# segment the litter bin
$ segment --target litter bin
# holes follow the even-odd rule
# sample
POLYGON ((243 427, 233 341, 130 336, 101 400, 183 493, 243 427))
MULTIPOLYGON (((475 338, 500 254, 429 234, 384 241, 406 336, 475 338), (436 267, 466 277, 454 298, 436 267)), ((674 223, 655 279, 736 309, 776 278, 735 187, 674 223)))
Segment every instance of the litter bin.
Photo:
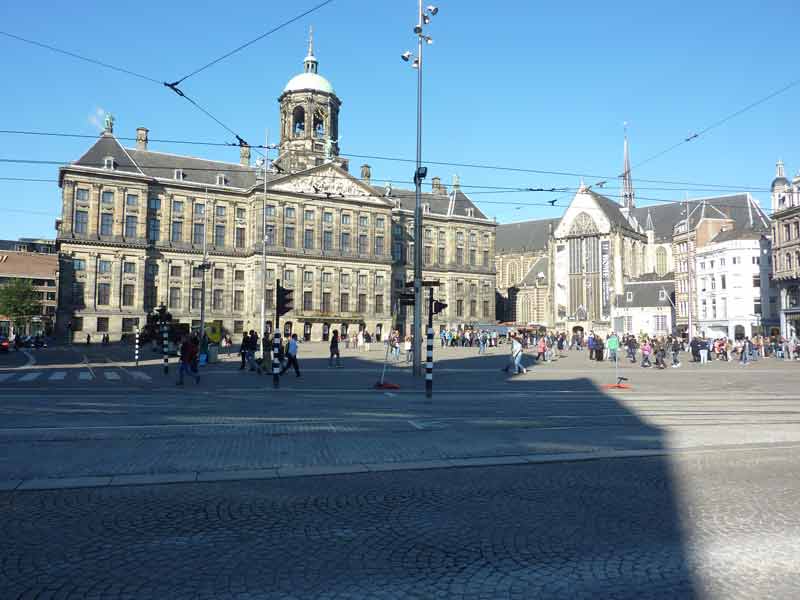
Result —
POLYGON ((214 344, 209 344, 207 354, 207 360, 209 364, 218 362, 219 345, 214 344))

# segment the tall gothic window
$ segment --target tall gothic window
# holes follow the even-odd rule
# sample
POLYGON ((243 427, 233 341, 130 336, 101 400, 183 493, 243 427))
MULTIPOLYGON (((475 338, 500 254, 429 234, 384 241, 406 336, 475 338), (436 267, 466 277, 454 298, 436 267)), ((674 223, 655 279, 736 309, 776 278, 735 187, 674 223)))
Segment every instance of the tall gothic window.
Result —
POLYGON ((662 247, 658 247, 656 250, 656 273, 660 276, 664 275, 667 271, 667 254, 666 250, 662 247))

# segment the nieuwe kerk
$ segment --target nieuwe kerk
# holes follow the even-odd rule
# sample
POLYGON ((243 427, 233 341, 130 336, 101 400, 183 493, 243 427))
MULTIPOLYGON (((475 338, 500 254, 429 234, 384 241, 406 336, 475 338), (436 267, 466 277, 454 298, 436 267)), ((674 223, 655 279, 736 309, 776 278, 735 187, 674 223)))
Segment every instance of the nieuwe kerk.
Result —
POLYGON ((233 333, 260 328, 262 290, 266 290, 267 330, 271 329, 276 282, 294 290, 294 310, 285 317, 284 328, 308 339, 327 339, 332 328, 346 333, 365 328, 380 338, 391 328, 410 329, 409 311, 397 311, 397 296, 411 279, 415 242, 423 248, 424 277, 442 282, 436 296, 449 307, 435 318, 437 327, 509 321, 572 331, 645 331, 654 335, 678 331, 700 333, 699 325, 733 335, 733 327, 754 333, 773 323, 773 301, 766 275, 758 298, 744 298, 753 309, 735 317, 719 307, 714 293, 702 301, 699 295, 697 253, 714 242, 761 244, 771 227, 767 217, 748 193, 636 207, 627 138, 625 142, 621 198, 617 202, 582 184, 562 217, 498 225, 478 208, 454 180, 449 190, 437 176, 423 195, 423 240, 413 240, 414 191, 372 184, 370 165, 361 165, 359 178, 352 176, 338 146, 341 102, 329 80, 320 75, 311 40, 302 72, 291 79, 281 92, 279 156, 266 167, 251 164, 251 148, 242 145, 238 162, 221 162, 149 150, 147 128, 138 128, 134 148, 123 147, 114 135, 112 119, 93 146, 75 162, 61 168, 62 216, 58 224, 61 268, 58 329, 71 322, 73 333, 108 334, 114 339, 142 324, 146 313, 163 303, 178 321, 199 325, 201 300, 205 288, 206 317, 233 333), (268 252, 267 268, 262 267, 262 236, 268 252), (201 270, 204 248, 212 268, 201 270))

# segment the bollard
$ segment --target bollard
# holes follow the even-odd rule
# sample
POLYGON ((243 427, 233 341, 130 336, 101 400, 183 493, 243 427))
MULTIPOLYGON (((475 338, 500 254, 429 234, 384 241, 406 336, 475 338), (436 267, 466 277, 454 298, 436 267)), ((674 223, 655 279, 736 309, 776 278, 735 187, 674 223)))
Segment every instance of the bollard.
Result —
POLYGON ((135 331, 135 366, 138 367, 139 365, 139 343, 140 339, 139 336, 140 332, 138 326, 135 331))
POLYGON ((274 334, 273 345, 272 367, 273 375, 273 385, 276 390, 279 386, 280 372, 280 360, 279 358, 281 342, 281 337, 277 327, 274 334))
POLYGON ((162 336, 163 358, 163 364, 164 374, 167 375, 168 373, 168 330, 166 324, 162 322, 162 336))
POLYGON ((432 396, 433 370, 433 349, 434 333, 433 328, 429 325, 427 332, 427 344, 426 377, 425 385, 426 397, 431 398, 432 396))

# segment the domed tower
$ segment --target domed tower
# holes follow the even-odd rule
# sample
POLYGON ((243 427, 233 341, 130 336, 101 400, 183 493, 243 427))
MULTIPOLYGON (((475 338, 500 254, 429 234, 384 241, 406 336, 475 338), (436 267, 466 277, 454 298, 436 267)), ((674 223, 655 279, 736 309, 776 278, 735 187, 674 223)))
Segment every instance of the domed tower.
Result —
POLYGON ((776 164, 776 175, 771 184, 772 206, 773 211, 782 209, 791 205, 790 196, 789 182, 785 175, 784 164, 782 160, 778 160, 776 164))
POLYGON ((295 172, 328 162, 333 162, 346 169, 348 162, 339 159, 338 130, 338 119, 341 103, 329 81, 318 73, 318 62, 314 54, 313 41, 313 29, 309 33, 308 51, 304 61, 304 71, 294 77, 288 82, 279 98, 281 120, 280 157, 276 162, 279 167, 286 171, 295 172))

